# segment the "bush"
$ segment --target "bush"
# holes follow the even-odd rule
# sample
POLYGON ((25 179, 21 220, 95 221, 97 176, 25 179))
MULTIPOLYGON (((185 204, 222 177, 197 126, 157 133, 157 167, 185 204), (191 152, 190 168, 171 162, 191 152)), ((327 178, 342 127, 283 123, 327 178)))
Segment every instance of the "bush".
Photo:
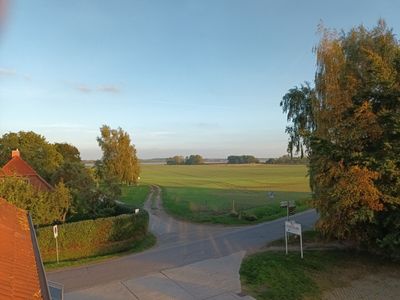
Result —
POLYGON ((248 221, 256 221, 258 219, 256 215, 244 212, 242 214, 242 218, 248 221))
MULTIPOLYGON (((138 215, 121 215, 114 217, 96 219, 64 224, 58 226, 58 234, 59 252, 60 260, 67 260, 95 256, 124 251, 132 247, 132 244, 140 241, 146 236, 148 229, 148 215, 146 211, 142 210, 138 215)), ((43 262, 51 262, 56 260, 55 240, 53 235, 52 226, 37 228, 36 233, 43 262)))

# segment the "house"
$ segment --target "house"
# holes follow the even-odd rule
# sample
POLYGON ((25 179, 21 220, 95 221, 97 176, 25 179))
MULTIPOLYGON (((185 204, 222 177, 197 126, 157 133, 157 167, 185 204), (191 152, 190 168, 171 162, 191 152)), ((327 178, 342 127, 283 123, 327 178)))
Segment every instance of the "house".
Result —
POLYGON ((57 286, 49 285, 46 278, 31 218, 28 212, 15 206, 4 199, 0 197, 0 299, 38 299, 49 300, 62 299, 63 295, 63 287, 57 286))
POLYGON ((45 180, 25 161, 21 157, 19 149, 12 151, 11 160, 4 165, 0 171, 0 177, 11 176, 19 176, 24 178, 28 180, 33 186, 42 191, 52 191, 53 187, 45 180))

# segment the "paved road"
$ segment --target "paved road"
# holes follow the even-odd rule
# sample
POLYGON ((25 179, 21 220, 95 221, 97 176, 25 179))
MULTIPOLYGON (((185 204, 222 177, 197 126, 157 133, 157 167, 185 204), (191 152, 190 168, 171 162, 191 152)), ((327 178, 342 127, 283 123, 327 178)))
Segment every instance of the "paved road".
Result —
MULTIPOLYGON (((92 265, 51 272, 47 273, 48 279, 64 284, 66 293, 106 284, 111 282, 136 279, 165 270, 177 268, 198 262, 213 259, 220 258, 244 251, 255 250, 265 245, 265 243, 283 237, 283 226, 285 218, 252 226, 242 227, 233 227, 215 226, 194 224, 175 220, 165 213, 162 209, 159 187, 153 187, 145 206, 150 214, 150 228, 156 235, 159 243, 152 249, 142 253, 129 255, 124 257, 92 265)), ((296 215, 295 219, 302 224, 304 229, 311 228, 318 217, 313 209, 296 215)))

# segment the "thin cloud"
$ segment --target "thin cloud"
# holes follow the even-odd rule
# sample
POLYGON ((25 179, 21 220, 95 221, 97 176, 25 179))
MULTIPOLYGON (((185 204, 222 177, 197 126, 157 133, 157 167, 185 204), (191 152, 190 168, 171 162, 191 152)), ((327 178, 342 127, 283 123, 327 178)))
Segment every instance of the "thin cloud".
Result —
POLYGON ((82 93, 86 94, 94 92, 105 93, 111 93, 116 94, 120 92, 120 88, 118 86, 110 84, 111 85, 99 85, 94 87, 81 83, 73 86, 78 91, 82 93))
POLYGON ((31 81, 32 79, 30 75, 26 74, 18 73, 16 70, 7 68, 0 68, 0 76, 9 77, 13 77, 22 78, 28 81, 31 81))
POLYGON ((120 92, 120 88, 114 85, 101 85, 97 87, 97 90, 101 92, 110 93, 118 93, 120 92))
POLYGON ((17 74, 17 72, 15 70, 11 69, 4 68, 0 68, 0 76, 16 76, 17 74))
POLYGON ((74 88, 77 88, 75 89, 83 93, 90 93, 94 90, 88 86, 83 84, 80 84, 78 85, 74 88))

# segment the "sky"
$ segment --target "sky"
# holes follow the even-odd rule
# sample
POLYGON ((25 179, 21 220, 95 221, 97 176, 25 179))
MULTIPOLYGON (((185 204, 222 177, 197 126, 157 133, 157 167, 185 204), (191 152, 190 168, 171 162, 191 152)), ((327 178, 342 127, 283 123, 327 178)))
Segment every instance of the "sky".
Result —
POLYGON ((96 140, 103 123, 115 128, 120 127, 129 133, 140 158, 149 158, 196 154, 209 158, 222 158, 232 155, 248 154, 260 157, 277 157, 285 154, 288 139, 285 133, 286 119, 279 105, 283 95, 291 88, 306 81, 313 82, 315 67, 315 57, 311 49, 318 43, 317 25, 322 22, 326 27, 346 30, 361 24, 371 28, 383 17, 396 34, 400 32, 400 0, 363 1, 325 0, 296 1, 242 0, 114 0, 70 0, 66 1, 40 0, 31 1, 23 0, 0 0, 0 134, 31 130, 44 136, 51 142, 66 142, 77 146, 83 159, 97 159, 102 155, 96 140))

